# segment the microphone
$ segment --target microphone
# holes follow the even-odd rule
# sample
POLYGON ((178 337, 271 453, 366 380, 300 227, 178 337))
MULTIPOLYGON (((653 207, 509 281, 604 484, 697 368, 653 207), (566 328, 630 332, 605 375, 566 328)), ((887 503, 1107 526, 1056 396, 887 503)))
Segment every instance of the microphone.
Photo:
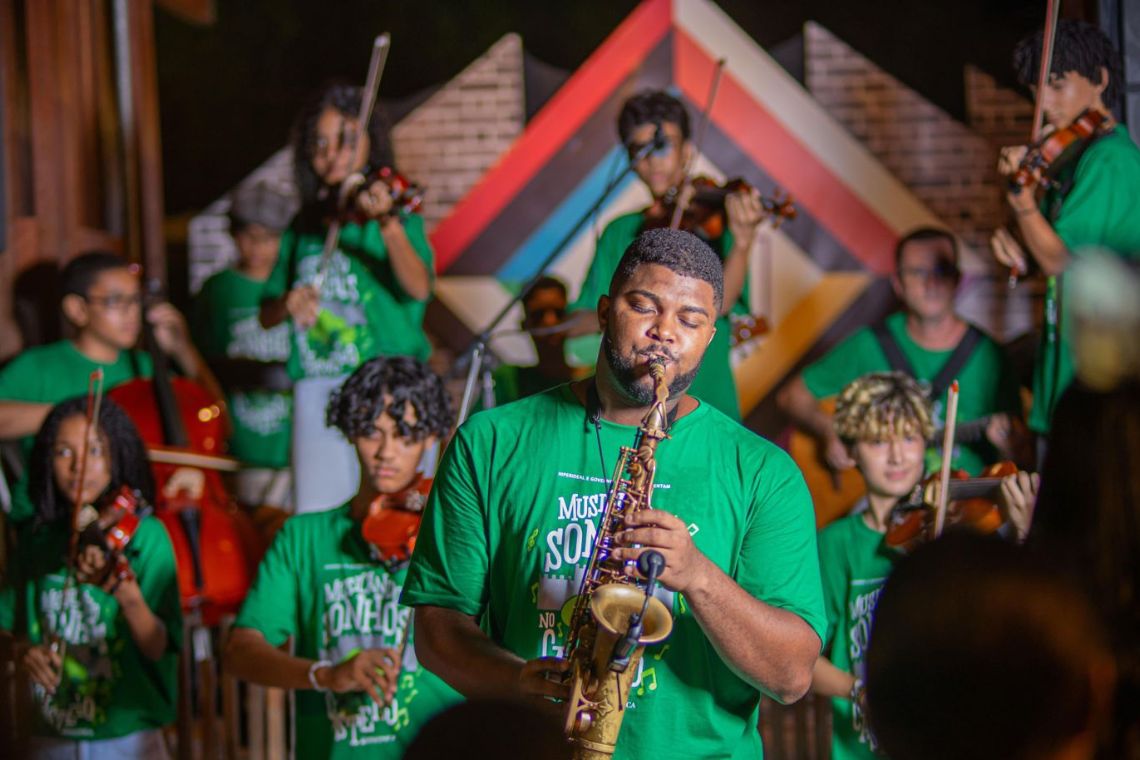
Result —
POLYGON ((630 163, 635 164, 651 155, 659 154, 668 149, 669 145, 661 124, 658 121, 652 140, 640 146, 635 143, 628 143, 627 148, 632 151, 637 146, 637 151, 631 153, 630 158, 630 163))
POLYGON ((625 635, 614 644, 609 665, 611 671, 622 672, 628 667, 633 653, 636 649, 644 631, 643 620, 659 576, 666 566, 665 557, 658 551, 650 549, 640 554, 637 561, 638 571, 646 577, 645 598, 640 612, 630 615, 629 626, 625 635))

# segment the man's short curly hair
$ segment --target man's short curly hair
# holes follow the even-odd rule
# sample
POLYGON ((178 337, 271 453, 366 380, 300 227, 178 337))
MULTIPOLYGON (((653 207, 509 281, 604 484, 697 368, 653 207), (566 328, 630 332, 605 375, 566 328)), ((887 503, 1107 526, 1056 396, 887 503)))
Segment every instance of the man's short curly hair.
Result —
POLYGON ((684 104, 677 98, 664 91, 656 90, 645 90, 634 95, 625 102, 618 117, 618 131, 622 143, 629 146, 634 130, 645 124, 662 124, 669 123, 676 124, 680 130, 682 138, 687 141, 690 137, 690 121, 688 112, 684 104))
POLYGON ((883 441, 891 438, 918 435, 925 440, 931 439, 934 433, 930 402, 918 383, 912 378, 901 372, 868 373, 850 383, 839 393, 833 425, 838 436, 847 446, 859 441, 883 441))
POLYGON ((705 281, 712 287, 717 311, 721 309, 723 301, 723 265, 718 255, 705 243, 691 233, 666 228, 643 231, 627 248, 610 282, 609 293, 613 297, 638 268, 645 265, 655 264, 663 266, 680 275, 705 281))
MULTIPOLYGON (((1105 105, 1111 108, 1116 103, 1123 78, 1121 57, 1103 31, 1089 23, 1071 19, 1063 19, 1058 22, 1050 72, 1054 76, 1061 76, 1073 70, 1094 84, 1100 83, 1100 68, 1105 67, 1108 77, 1108 82, 1102 98, 1105 105)), ((1036 85, 1040 67, 1043 38, 1043 30, 1038 30, 1019 41, 1013 53, 1013 67, 1018 80, 1022 85, 1028 87, 1036 85)))
POLYGON ((327 425, 339 429, 348 440, 368 434, 381 414, 385 413, 394 420, 400 435, 418 441, 430 436, 447 437, 454 422, 454 412, 442 379, 425 364, 411 357, 376 357, 361 365, 330 398, 326 413, 327 425), (410 426, 404 419, 408 403, 415 410, 416 423, 410 426))

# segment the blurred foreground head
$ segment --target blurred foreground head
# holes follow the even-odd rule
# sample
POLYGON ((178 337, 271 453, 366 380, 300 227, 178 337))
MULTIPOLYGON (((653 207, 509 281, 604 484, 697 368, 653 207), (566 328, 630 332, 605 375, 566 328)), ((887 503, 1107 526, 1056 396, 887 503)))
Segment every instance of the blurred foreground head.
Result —
POLYGON ((936 760, 958 758, 1005 760, 1093 757, 1111 710, 1115 669, 1096 614, 1084 596, 1025 550, 999 540, 957 532, 922 547, 899 563, 888 581, 877 605, 867 660, 866 688, 869 721, 883 751, 894 760, 936 760))

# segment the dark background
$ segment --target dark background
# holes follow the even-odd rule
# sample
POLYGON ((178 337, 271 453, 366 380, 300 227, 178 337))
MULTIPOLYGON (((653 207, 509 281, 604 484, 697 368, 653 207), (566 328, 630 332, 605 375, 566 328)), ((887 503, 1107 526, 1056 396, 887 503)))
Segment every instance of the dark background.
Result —
MULTIPOLYGON (((288 140, 292 119, 306 97, 332 77, 363 83, 373 36, 387 30, 394 40, 380 91, 383 103, 394 120, 448 80, 509 31, 521 34, 527 55, 528 114, 532 114, 562 79, 580 65, 637 5, 631 0, 575 0, 554 4, 498 0, 423 0, 419 2, 367 0, 308 1, 294 0, 217 0, 215 24, 199 28, 158 10, 156 26, 167 213, 178 214, 199 209, 221 194, 288 140)), ((1017 39, 1043 22, 1045 0, 798 0, 719 0, 717 4, 763 47, 772 48, 799 35, 806 20, 816 20, 882 68, 960 120, 964 117, 963 65, 971 62, 1010 85, 1010 54, 1017 39)))

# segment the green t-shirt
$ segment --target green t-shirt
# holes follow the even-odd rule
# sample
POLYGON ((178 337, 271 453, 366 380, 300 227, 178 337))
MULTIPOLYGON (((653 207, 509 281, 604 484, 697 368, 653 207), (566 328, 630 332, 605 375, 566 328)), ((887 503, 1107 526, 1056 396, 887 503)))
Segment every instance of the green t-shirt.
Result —
MULTIPOLYGON (((840 518, 822 530, 818 536, 819 557, 828 624, 824 650, 829 659, 836 667, 861 679, 865 678, 865 659, 874 609, 883 586, 892 569, 897 553, 886 547, 883 534, 867 526, 862 511, 840 518)), ((832 760, 872 760, 878 756, 872 751, 864 721, 860 720, 860 730, 853 725, 852 704, 849 699, 832 698, 833 722, 832 760)))
MULTIPOLYGON (((198 348, 208 360, 223 357, 269 362, 286 362, 290 352, 290 327, 285 322, 267 330, 260 325, 259 315, 264 283, 250 278, 235 270, 229 269, 217 273, 206 281, 195 300, 191 325, 198 348)), ((291 393, 244 390, 227 392, 227 402, 233 424, 233 433, 229 442, 230 453, 250 466, 282 468, 289 465, 292 406, 291 393)))
MULTIPOLYGON (((435 478, 402 599, 405 604, 441 606, 479 617, 494 642, 525 659, 562 655, 575 597, 595 542, 597 522, 620 447, 632 445, 637 428, 602 420, 597 431, 567 384, 544 393, 473 416, 459 430, 435 478)), ((703 402, 695 411, 677 420, 658 450, 653 507, 675 514, 687 523, 696 547, 752 596, 802 617, 822 637, 825 627, 812 506, 800 472, 783 451, 703 402)), ((760 693, 730 670, 704 633, 683 596, 667 591, 664 600, 675 616, 671 638, 659 645, 647 647, 634 680, 615 758, 687 757, 702 758, 757 757, 762 751, 757 725, 760 693)))
POLYGON ((537 366, 523 366, 507 364, 502 364, 495 369, 492 374, 494 393, 496 405, 503 405, 541 392, 561 383, 562 381, 549 379, 538 370, 537 366))
MULTIPOLYGON (((598 242, 596 253, 581 287, 578 297, 568 310, 595 310, 600 297, 609 293, 610 282, 627 248, 642 230, 642 212, 636 212, 617 217, 606 226, 598 242)), ((716 334, 706 350, 701 367, 689 390, 690 394, 706 401, 735 420, 742 418, 730 359, 732 327, 727 316, 721 316, 716 321, 716 334)), ((720 240, 713 243, 712 247, 723 259, 732 248, 732 235, 727 229, 720 240)), ((731 308, 734 313, 748 313, 748 286, 746 281, 740 300, 731 308)), ((588 347, 579 348, 580 353, 589 352, 590 364, 596 359, 599 339, 595 336, 588 347)))
MULTIPOLYGON (((958 374, 960 390, 957 420, 959 424, 997 413, 1020 414, 1020 404, 1017 383, 1003 350, 990 338, 983 336, 958 374)), ((803 369, 802 377, 809 391, 818 399, 836 395, 850 382, 868 373, 890 371, 890 364, 870 326, 859 329, 814 363, 803 369)), ((896 311, 886 317, 886 325, 916 373, 919 381, 931 382, 953 354, 953 350, 930 351, 917 344, 906 331, 906 314, 896 311)), ((975 475, 996 459, 996 452, 984 437, 980 441, 956 444, 952 464, 975 475)), ((946 393, 933 404, 933 419, 937 429, 943 428, 946 393)))
MULTIPOLYGON (((315 325, 306 331, 295 331, 289 362, 290 373, 294 378, 333 377, 352 372, 363 362, 377 356, 409 355, 425 361, 430 353, 430 345, 422 327, 427 301, 416 300, 403 291, 393 270, 378 222, 374 220, 363 225, 348 223, 341 229, 338 249, 333 253, 322 290, 321 313, 315 325)), ((279 260, 264 287, 263 298, 278 298, 295 286, 312 283, 317 275, 324 243, 325 230, 304 230, 295 223, 282 236, 279 260)), ((423 220, 419 215, 402 213, 400 217, 411 245, 430 273, 434 273, 433 253, 425 234, 423 220)))
MULTIPOLYGON (((1047 192, 1043 199, 1043 210, 1072 255, 1081 256, 1085 247, 1096 247, 1133 260, 1140 258, 1140 163, 1140 152, 1123 127, 1118 125, 1113 131, 1094 141, 1073 168, 1066 168, 1059 174, 1055 188, 1062 189, 1071 182, 1071 187, 1063 199, 1055 189, 1047 192)), ((1070 343, 1071 320, 1063 304, 1066 277, 1062 276, 1048 281, 1045 308, 1045 324, 1034 370, 1033 389, 1034 401, 1029 420, 1030 429, 1043 434, 1048 432, 1055 404, 1076 375, 1070 343)))
POLYGON ((48 695, 38 684, 32 688, 37 706, 35 735, 85 740, 109 739, 168 725, 175 720, 177 697, 177 664, 182 634, 182 617, 173 549, 163 524, 149 516, 142 521, 128 548, 128 557, 148 607, 165 624, 169 643, 159 661, 151 661, 139 651, 115 598, 94 585, 72 585, 65 596, 65 558, 69 532, 58 526, 30 529, 24 535, 11 583, 0 594, 0 626, 37 644, 45 641, 45 630, 67 640, 65 673, 54 695, 48 695))
MULTIPOLYGON (((101 367, 104 371, 104 385, 105 391, 136 378, 135 371, 128 352, 121 352, 116 361, 110 364, 104 364, 93 361, 81 353, 69 339, 30 348, 17 356, 0 371, 0 400, 52 404, 87 394, 90 373, 101 367)), ((10 519, 15 523, 25 522, 35 514, 27 492, 26 478, 13 483, 10 519)), ((134 352, 140 375, 148 379, 152 374, 151 357, 144 352, 134 352)), ((27 462, 35 435, 23 437, 20 442, 23 461, 27 462)))
MULTIPOLYGON (((373 560, 347 505, 335 509, 298 515, 286 521, 259 566, 258 573, 234 625, 257 630, 276 648, 292 638, 294 656, 340 662, 358 649, 398 646, 406 624, 410 630, 412 610, 397 603, 407 570, 406 564, 392 572, 373 560)), ((364 692, 338 694, 304 690, 295 693, 294 755, 298 758, 400 758, 425 722, 461 697, 432 673, 419 666, 412 637, 405 648, 396 700, 382 709, 364 692)))

